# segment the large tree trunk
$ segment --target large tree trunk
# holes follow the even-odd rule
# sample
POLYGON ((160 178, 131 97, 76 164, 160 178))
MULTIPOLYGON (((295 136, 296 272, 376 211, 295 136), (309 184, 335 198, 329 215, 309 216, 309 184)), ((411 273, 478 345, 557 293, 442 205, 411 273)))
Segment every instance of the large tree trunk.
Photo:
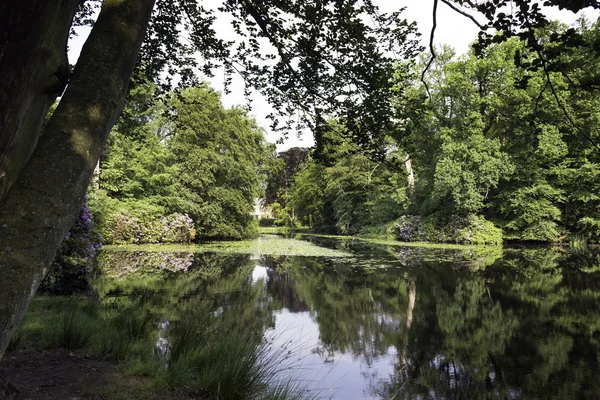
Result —
POLYGON ((102 153, 110 130, 123 108, 128 85, 154 4, 154 0, 105 0, 99 17, 83 49, 69 85, 57 109, 48 123, 28 163, 0 205, 0 280, 3 286, 0 292, 0 358, 4 352, 64 237, 77 216, 95 166, 102 153))
POLYGON ((0 157, 0 200, 16 180, 16 179, 36 145, 44 119, 49 107, 63 90, 67 82, 69 70, 66 49, 70 26, 79 0, 1 0, 0 5, 0 62, 2 79, 0 79, 0 157))

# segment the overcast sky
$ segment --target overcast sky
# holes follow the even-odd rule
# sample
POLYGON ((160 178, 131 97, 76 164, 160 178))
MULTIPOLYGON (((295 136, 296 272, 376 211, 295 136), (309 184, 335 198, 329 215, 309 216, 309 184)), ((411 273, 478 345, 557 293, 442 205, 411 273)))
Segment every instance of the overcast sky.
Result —
MULTIPOLYGON (((468 46, 477 36, 478 29, 472 21, 452 10, 447 6, 440 2, 438 6, 437 25, 434 44, 450 44, 460 55, 468 50, 468 46)), ((401 6, 406 7, 404 17, 410 21, 416 21, 420 32, 423 45, 428 44, 432 22, 432 0, 403 0, 399 1, 383 0, 373 0, 383 13, 397 10, 401 6)), ((278 135, 269 132, 269 124, 266 118, 271 109, 267 102, 258 94, 253 94, 252 99, 252 114, 265 129, 267 140, 274 142, 278 139, 278 135)), ((243 83, 241 78, 235 78, 231 87, 232 93, 222 96, 223 104, 228 107, 238 104, 247 104, 243 94, 243 83)), ((308 147, 313 145, 313 140, 310 134, 305 134, 299 138, 291 133, 289 139, 282 145, 278 145, 279 151, 296 146, 308 147)), ((573 24, 581 14, 576 15, 567 11, 559 12, 557 8, 545 9, 547 16, 551 19, 559 19, 569 24, 573 24)), ((70 44, 69 58, 73 65, 75 62, 85 37, 85 31, 70 44)), ((216 27, 218 33, 232 32, 229 23, 229 18, 220 17, 216 22, 224 28, 216 27)), ((215 89, 222 91, 223 87, 223 74, 217 72, 210 82, 215 89)), ((591 19, 598 18, 598 12, 593 10, 584 13, 591 19)), ((216 5, 220 4, 222 0, 202 0, 205 6, 212 3, 216 5)))

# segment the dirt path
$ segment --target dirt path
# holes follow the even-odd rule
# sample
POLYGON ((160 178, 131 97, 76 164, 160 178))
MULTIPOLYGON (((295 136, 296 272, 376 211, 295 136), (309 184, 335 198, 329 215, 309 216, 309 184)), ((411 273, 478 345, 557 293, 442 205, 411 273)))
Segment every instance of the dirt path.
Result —
POLYGON ((0 397, 18 400, 44 400, 97 399, 102 398, 89 394, 89 388, 105 386, 113 377, 115 368, 112 363, 94 358, 54 351, 19 351, 7 353, 0 362, 0 377, 9 384, 7 388, 13 397, 0 393, 0 397))
POLYGON ((114 363, 97 358, 57 351, 28 350, 8 352, 0 362, 0 400, 108 400, 112 399, 143 400, 205 400, 209 398, 208 393, 189 394, 182 390, 175 391, 161 390, 153 386, 149 378, 130 376, 118 371, 114 363))

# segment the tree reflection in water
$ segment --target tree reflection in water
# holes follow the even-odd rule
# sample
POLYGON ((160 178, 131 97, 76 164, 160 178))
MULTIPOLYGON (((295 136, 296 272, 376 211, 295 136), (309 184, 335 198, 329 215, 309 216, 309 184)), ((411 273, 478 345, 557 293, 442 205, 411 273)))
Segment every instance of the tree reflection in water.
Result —
MULTIPOLYGON (((593 399, 599 393, 600 291, 600 257, 597 251, 569 252, 551 248, 515 250, 454 250, 380 246, 326 239, 313 239, 318 244, 354 252, 354 258, 296 257, 261 257, 258 261, 243 255, 194 254, 184 273, 163 267, 160 279, 149 274, 130 280, 107 275, 95 284, 104 302, 127 303, 126 307, 150 309, 159 318, 179 319, 177 311, 197 301, 206 302, 219 313, 235 316, 240 327, 251 326, 257 333, 282 332, 299 323, 306 325, 302 333, 283 334, 306 347, 307 368, 319 368, 315 363, 348 370, 344 374, 324 373, 314 384, 316 389, 336 387, 335 396, 340 398, 435 399, 477 398, 504 399, 522 398, 593 399), (258 265, 266 270, 259 279, 252 279, 252 270, 258 265), (355 382, 358 375, 363 382, 355 382)), ((116 267, 126 264, 113 252, 107 261, 116 267)), ((188 262, 190 255, 182 255, 179 264, 188 262)))

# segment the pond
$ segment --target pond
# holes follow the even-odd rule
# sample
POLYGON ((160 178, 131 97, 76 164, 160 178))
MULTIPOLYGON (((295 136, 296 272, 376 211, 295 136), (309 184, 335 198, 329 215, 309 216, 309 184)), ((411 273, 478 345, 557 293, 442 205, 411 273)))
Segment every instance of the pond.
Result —
POLYGON ((268 346, 262 356, 277 358, 278 366, 271 371, 282 379, 296 382, 317 398, 350 399, 456 399, 460 398, 519 399, 594 399, 600 395, 600 252, 588 249, 572 251, 556 248, 432 248, 381 244, 308 235, 291 239, 265 236, 255 242, 203 247, 133 247, 105 249, 98 260, 101 273, 92 284, 104 307, 117 307, 139 315, 149 313, 155 326, 155 356, 168 359, 173 350, 169 332, 186 315, 199 308, 219 318, 229 318, 259 335, 268 346))

